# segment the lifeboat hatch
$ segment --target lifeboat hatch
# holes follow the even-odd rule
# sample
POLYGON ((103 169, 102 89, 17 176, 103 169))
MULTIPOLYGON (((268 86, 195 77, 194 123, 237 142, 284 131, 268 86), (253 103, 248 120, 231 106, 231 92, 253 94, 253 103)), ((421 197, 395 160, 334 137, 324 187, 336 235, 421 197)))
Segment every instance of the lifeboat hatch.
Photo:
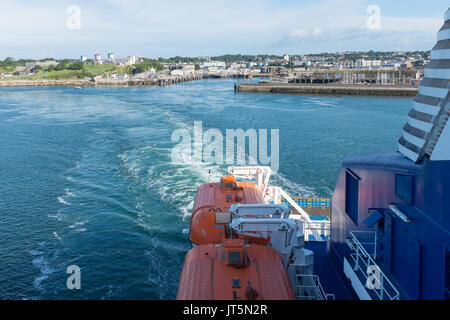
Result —
POLYGON ((228 239, 223 241, 223 245, 221 249, 221 262, 228 266, 231 266, 237 268, 245 268, 249 265, 249 260, 247 254, 247 252, 244 240, 240 239, 228 239))
POLYGON ((231 223, 231 213, 227 211, 228 212, 216 212, 215 214, 216 220, 215 218, 216 224, 227 224, 231 223))
POLYGON ((226 190, 237 190, 237 186, 235 177, 233 176, 223 176, 221 179, 220 188, 226 190))

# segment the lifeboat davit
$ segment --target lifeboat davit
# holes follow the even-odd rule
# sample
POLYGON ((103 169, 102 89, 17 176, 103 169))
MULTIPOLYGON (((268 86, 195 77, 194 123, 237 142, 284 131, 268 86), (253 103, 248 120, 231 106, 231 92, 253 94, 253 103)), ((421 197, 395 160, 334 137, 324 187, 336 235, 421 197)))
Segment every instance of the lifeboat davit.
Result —
MULTIPOLYGON (((225 176, 217 183, 207 183, 200 186, 197 191, 190 222, 190 241, 195 244, 199 245, 204 244, 219 244, 225 239, 230 238, 230 230, 228 230, 228 225, 231 221, 231 217, 229 210, 232 205, 237 203, 246 204, 265 204, 264 199, 258 186, 251 182, 237 182, 234 176, 225 176)), ((252 239, 258 243, 266 243, 266 241, 252 239)), ((248 241, 250 238, 245 237, 248 241)))

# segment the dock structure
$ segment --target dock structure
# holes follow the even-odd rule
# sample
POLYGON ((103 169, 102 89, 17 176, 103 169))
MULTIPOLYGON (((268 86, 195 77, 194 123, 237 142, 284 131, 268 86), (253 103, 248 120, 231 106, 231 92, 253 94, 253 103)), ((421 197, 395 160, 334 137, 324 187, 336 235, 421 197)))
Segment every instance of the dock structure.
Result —
POLYGON ((205 78, 205 76, 201 74, 191 74, 193 75, 179 76, 171 76, 157 79, 157 84, 161 86, 165 86, 184 82, 188 82, 198 80, 205 78))
POLYGON ((346 69, 344 70, 319 70, 295 72, 286 77, 289 83, 306 84, 323 84, 336 83, 349 85, 354 84, 368 84, 391 85, 408 85, 420 79, 422 75, 422 72, 418 70, 404 70, 382 69, 366 70, 368 69, 346 69))
POLYGON ((349 95, 372 96, 390 96, 413 97, 418 93, 418 89, 412 86, 400 85, 390 86, 392 85, 368 85, 324 84, 306 84, 284 83, 277 83, 272 82, 268 83, 259 83, 255 84, 245 83, 241 83, 235 84, 234 88, 236 92, 263 93, 303 94, 318 95, 349 95))
POLYGON ((60 79, 56 80, 42 79, 35 79, 31 80, 25 79, 15 79, 13 80, 4 80, 0 81, 0 87, 11 87, 34 86, 82 86, 91 85, 94 83, 90 80, 80 79, 60 79))
POLYGON ((199 80, 205 78, 205 76, 201 74, 191 74, 193 75, 179 76, 172 76, 148 78, 136 78, 120 79, 100 78, 102 77, 91 79, 59 79, 55 80, 41 79, 35 79, 31 80, 27 79, 17 79, 4 81, 0 81, 0 87, 9 87, 32 86, 82 86, 80 87, 89 86, 152 86, 156 85, 161 86, 166 86, 179 83, 199 80))
POLYGON ((193 75, 175 76, 156 77, 148 78, 134 78, 118 80, 108 79, 100 79, 95 81, 94 85, 103 85, 112 86, 117 85, 140 86, 152 86, 150 85, 166 86, 174 84, 193 81, 205 78, 200 74, 191 74, 193 75))

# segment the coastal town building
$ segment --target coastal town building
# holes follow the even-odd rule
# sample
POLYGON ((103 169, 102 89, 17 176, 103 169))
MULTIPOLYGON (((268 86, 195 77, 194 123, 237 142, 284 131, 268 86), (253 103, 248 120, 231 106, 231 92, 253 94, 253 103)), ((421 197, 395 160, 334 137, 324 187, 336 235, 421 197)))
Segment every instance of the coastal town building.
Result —
MULTIPOLYGON (((98 53, 94 55, 94 59, 88 63, 95 64, 105 64, 110 65, 129 66, 134 65, 143 61, 143 57, 132 56, 128 56, 124 58, 116 58, 115 54, 113 53, 108 53, 107 55, 107 59, 103 61, 101 54, 98 53)), ((86 57, 87 56, 81 56, 80 60, 87 63, 88 61, 86 57)))
POLYGON ((103 62, 100 53, 99 55, 98 53, 94 55, 94 64, 103 64, 103 62))
POLYGON ((226 66, 225 62, 221 61, 208 61, 203 63, 203 67, 206 68, 214 67, 221 68, 225 68, 226 66))
POLYGON ((381 61, 379 60, 373 60, 357 59, 356 62, 356 68, 364 69, 365 68, 373 68, 381 66, 381 61))
POLYGON ((126 59, 126 65, 133 65, 137 63, 137 57, 135 56, 128 56, 126 59))
POLYGON ((170 72, 171 75, 176 76, 185 76, 193 74, 196 71, 194 70, 187 70, 179 69, 175 69, 170 72))
POLYGON ((59 63, 58 62, 53 60, 49 60, 47 61, 43 61, 29 62, 25 63, 25 68, 27 69, 31 69, 37 67, 35 66, 39 66, 43 68, 51 66, 55 66, 59 63))
POLYGON ((249 64, 248 64, 244 62, 234 62, 236 63, 232 63, 230 66, 231 69, 244 69, 250 67, 249 64))
POLYGON ((195 71, 195 64, 186 64, 182 66, 182 70, 187 71, 195 71))

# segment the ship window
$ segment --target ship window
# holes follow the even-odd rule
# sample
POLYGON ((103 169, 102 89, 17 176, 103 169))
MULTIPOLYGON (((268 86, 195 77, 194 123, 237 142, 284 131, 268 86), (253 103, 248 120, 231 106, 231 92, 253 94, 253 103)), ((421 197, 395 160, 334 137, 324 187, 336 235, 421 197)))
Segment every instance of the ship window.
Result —
POLYGON ((229 182, 225 183, 225 189, 233 189, 233 183, 232 182, 229 182))
POLYGON ((242 263, 241 262, 241 255, 240 251, 229 251, 228 258, 228 263, 233 265, 242 263))
POLYGON ((358 224, 358 190, 359 182, 360 178, 349 169, 347 169, 346 174, 346 190, 345 209, 347 214, 352 220, 356 224, 358 224))
POLYGON ((408 204, 412 205, 413 199, 412 194, 413 196, 413 176, 409 175, 400 174, 396 174, 395 177, 395 191, 396 195, 406 202, 408 204))
POLYGON ((224 249, 222 252, 222 259, 221 259, 224 263, 226 259, 226 252, 224 249))

